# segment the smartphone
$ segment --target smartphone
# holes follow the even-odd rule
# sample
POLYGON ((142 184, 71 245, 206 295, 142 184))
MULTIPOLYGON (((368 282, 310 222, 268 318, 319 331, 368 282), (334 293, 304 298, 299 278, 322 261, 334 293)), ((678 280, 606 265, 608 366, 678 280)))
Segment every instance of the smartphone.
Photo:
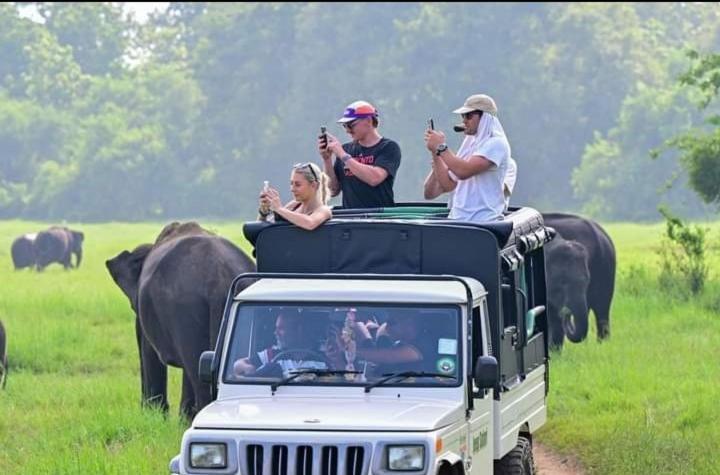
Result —
POLYGON ((431 130, 435 130, 434 127, 434 120, 431 118, 429 118, 428 121, 428 129, 431 130))
POLYGON ((263 192, 267 192, 269 189, 269 181, 265 180, 267 181, 262 182, 264 183, 263 188, 263 192))
POLYGON ((320 137, 322 141, 322 147, 323 149, 327 148, 328 141, 326 129, 326 126, 321 126, 320 129, 320 137))

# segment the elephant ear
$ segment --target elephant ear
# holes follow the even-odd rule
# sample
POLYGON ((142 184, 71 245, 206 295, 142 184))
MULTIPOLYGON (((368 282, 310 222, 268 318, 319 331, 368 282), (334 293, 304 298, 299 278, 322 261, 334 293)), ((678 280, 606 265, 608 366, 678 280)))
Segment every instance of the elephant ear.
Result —
POLYGON ((139 279, 145 259, 153 246, 149 244, 143 244, 131 252, 125 250, 115 257, 106 261, 106 266, 113 279, 130 301, 133 310, 137 313, 137 298, 139 279))
POLYGON ((74 240, 76 244, 82 243, 84 239, 84 234, 83 232, 75 231, 71 231, 71 232, 73 236, 73 240, 74 240))

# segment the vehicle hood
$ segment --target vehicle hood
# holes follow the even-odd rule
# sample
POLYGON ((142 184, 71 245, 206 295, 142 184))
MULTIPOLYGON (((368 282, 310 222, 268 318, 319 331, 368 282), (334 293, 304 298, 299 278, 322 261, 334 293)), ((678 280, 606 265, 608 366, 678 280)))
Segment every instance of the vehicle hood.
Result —
POLYGON ((275 397, 233 398, 214 402, 207 406, 198 414, 193 422, 195 428, 279 430, 310 430, 397 431, 432 431, 448 425, 464 416, 463 406, 459 403, 432 399, 402 399, 395 397, 351 398, 275 397))

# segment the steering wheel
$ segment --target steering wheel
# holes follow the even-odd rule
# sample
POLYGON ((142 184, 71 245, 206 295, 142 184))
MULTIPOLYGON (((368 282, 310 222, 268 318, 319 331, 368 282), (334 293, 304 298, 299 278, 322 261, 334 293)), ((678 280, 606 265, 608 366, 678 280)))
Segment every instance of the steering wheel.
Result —
POLYGON ((318 351, 300 348, 292 348, 290 349, 282 350, 272 358, 271 363, 276 363, 280 360, 287 359, 291 359, 299 361, 302 360, 317 361, 325 363, 329 369, 331 365, 326 355, 318 351))

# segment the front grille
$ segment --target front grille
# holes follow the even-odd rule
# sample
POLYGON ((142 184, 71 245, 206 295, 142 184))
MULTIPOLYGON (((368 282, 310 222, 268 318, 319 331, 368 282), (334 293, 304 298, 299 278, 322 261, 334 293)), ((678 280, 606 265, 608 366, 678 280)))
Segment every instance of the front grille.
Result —
POLYGON ((310 445, 291 445, 266 443, 264 444, 248 444, 241 452, 241 466, 247 469, 242 471, 248 475, 365 475, 367 471, 366 451, 364 446, 310 445))

